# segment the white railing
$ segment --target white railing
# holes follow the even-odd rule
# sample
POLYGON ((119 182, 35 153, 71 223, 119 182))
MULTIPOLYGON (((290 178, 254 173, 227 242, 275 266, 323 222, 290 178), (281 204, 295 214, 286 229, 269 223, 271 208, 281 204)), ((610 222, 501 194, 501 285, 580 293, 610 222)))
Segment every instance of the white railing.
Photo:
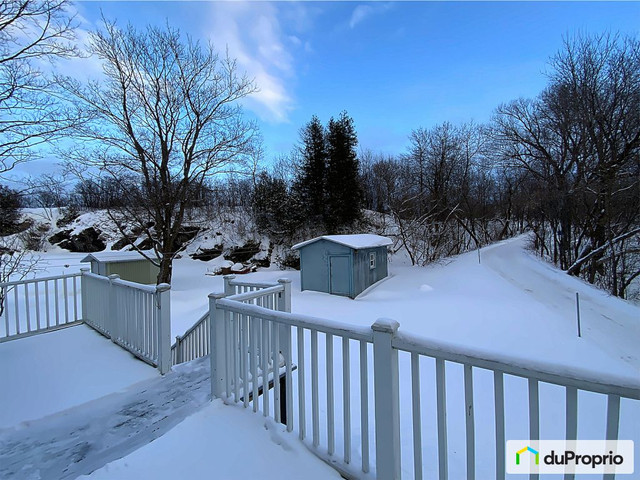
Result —
POLYGON ((80 273, 69 274, 35 279, 0 283, 0 342, 16 339, 73 325, 81 321, 82 304, 81 297, 80 273))
POLYGON ((210 299, 211 339, 211 396, 242 404, 286 424, 288 431, 296 431, 315 453, 351 479, 373 470, 379 479, 420 478, 427 475, 447 480, 451 464, 458 468, 451 478, 475 479, 477 470, 486 475, 486 462, 479 469, 476 460, 476 448, 489 449, 493 463, 491 477, 505 479, 506 425, 516 417, 527 416, 528 439, 540 439, 541 394, 562 394, 566 421, 565 439, 578 439, 578 396, 580 392, 595 392, 607 400, 602 416, 607 439, 618 439, 621 398, 640 400, 640 380, 596 376, 587 372, 566 368, 561 373, 552 365, 501 358, 398 333, 398 322, 382 319, 367 328, 245 304, 223 294, 211 294, 210 299), (487 412, 483 409, 483 418, 494 418, 493 429, 475 419, 474 382, 480 391, 494 393, 487 412), (282 386, 273 381, 273 389, 262 390, 274 377, 275 369, 286 378, 282 386), (515 401, 518 408, 516 415, 505 415, 505 403, 512 407, 515 401), (446 408, 453 401, 458 401, 461 408, 453 413, 446 408), (447 427, 455 419, 463 426, 455 432, 447 427), (281 419, 280 404, 285 405, 286 419, 281 419), (453 388, 459 398, 446 398, 453 388), (518 404, 524 397, 526 406, 518 404), (400 398, 406 401, 400 409, 400 398))
MULTIPOLYGON (((255 304, 268 309, 275 309, 278 304, 278 298, 285 290, 284 284, 289 282, 285 280, 279 280, 278 283, 248 282, 237 281, 235 275, 227 275, 223 277, 225 294, 239 302, 255 304)), ((176 336, 176 341, 171 347, 171 357, 172 365, 188 362, 209 354, 210 350, 210 331, 209 310, 199 318, 200 319, 181 336, 176 336)), ((286 293, 289 297, 287 305, 290 305, 290 288, 286 293)))
MULTIPOLYGON (((384 334, 380 336, 386 347, 390 338, 393 361, 397 364, 398 355, 404 354, 411 364, 404 372, 410 376, 412 407, 411 416, 413 446, 412 450, 414 478, 422 478, 424 452, 421 447, 425 411, 419 404, 424 391, 420 369, 430 363, 435 367, 435 382, 426 386, 427 390, 435 388, 436 398, 438 468, 439 478, 449 478, 448 471, 450 465, 448 445, 447 375, 458 373, 463 393, 465 469, 467 479, 475 479, 477 442, 494 443, 495 475, 496 479, 504 479, 506 464, 505 451, 509 422, 520 416, 528 420, 525 430, 529 439, 539 440, 543 419, 540 407, 542 399, 549 405, 549 400, 564 396, 565 427, 564 439, 578 439, 578 396, 590 392, 604 398, 606 402, 601 418, 605 426, 602 436, 608 440, 618 440, 621 398, 640 401, 640 379, 618 378, 614 376, 603 376, 579 369, 567 367, 563 368, 542 362, 526 361, 475 352, 471 350, 396 332, 399 326, 396 322, 386 320, 384 334), (494 430, 492 439, 485 435, 480 437, 476 434, 474 388, 474 383, 483 380, 481 375, 489 373, 492 378, 494 430), (515 415, 507 415, 505 404, 520 401, 522 397, 526 398, 525 405, 520 405, 515 415), (541 395, 544 389, 549 395, 541 395), (523 382, 518 389, 517 381, 523 382), (550 392, 555 388, 561 391, 550 392)), ((384 431, 390 429, 395 436, 400 429, 401 419, 397 412, 376 420, 376 426, 384 431)), ((384 452, 386 458, 380 464, 390 465, 398 471, 401 463, 400 456, 393 458, 384 452)), ((382 388, 382 395, 391 395, 396 404, 398 388, 382 388)), ((597 415, 591 413, 588 422, 596 422, 597 415)), ((374 324, 374 352, 376 349, 376 324, 374 324)), ((379 380, 383 384, 386 380, 376 378, 376 399, 379 380)), ((570 474, 565 474, 565 480, 575 478, 570 474)), ((613 479, 615 475, 603 475, 607 479, 613 479)), ((397 368, 391 375, 397 376, 397 368)), ((531 478, 539 478, 532 474, 531 478)))
POLYGON ((106 277, 86 272, 82 274, 83 318, 86 323, 140 359, 158 368, 162 374, 168 372, 171 366, 170 321, 170 287, 167 283, 154 286, 143 285, 119 279, 118 274, 106 277))
POLYGON ((188 362, 209 354, 210 349, 209 344, 209 330, 210 328, 209 315, 208 311, 200 317, 200 319, 181 336, 176 336, 176 341, 171 347, 171 361, 173 366, 181 363, 188 362))
POLYGON ((224 279, 224 289, 225 295, 229 296, 246 293, 259 291, 264 289, 273 287, 278 285, 278 283, 262 282, 245 282, 237 280, 235 275, 226 275, 222 278, 224 279))

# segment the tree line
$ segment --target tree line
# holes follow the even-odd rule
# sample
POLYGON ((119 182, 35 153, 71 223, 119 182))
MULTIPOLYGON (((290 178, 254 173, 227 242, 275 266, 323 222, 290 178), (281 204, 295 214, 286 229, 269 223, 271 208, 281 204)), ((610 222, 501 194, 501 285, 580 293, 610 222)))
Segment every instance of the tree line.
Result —
MULTIPOLYGON (((491 121, 484 125, 445 123, 414 128, 403 154, 384 156, 359 148, 355 122, 345 111, 324 124, 315 116, 301 128, 298 147, 264 169, 258 129, 244 117, 238 101, 257 90, 253 82, 239 74, 234 60, 168 26, 139 29, 106 21, 90 35, 88 51, 103 63, 104 78, 85 82, 41 69, 45 62, 76 55, 73 18, 67 15, 67 0, 3 0, 0 11, 0 173, 4 176, 18 164, 38 157, 43 146, 63 137, 75 141, 61 152, 68 160, 67 167, 79 180, 70 191, 52 176, 29 186, 33 202, 74 204, 82 208, 104 208, 125 237, 132 222, 148 235, 155 254, 151 260, 160 267, 159 282, 169 282, 181 228, 193 209, 241 208, 250 213, 259 229, 281 242, 323 233, 346 233, 371 228, 372 215, 386 224, 397 240, 394 248, 405 249, 413 263, 421 265, 526 231, 533 231, 533 249, 567 271, 624 298, 640 273, 640 46, 637 38, 612 34, 566 37, 563 48, 549 61, 548 86, 534 99, 518 99, 498 106, 491 121)), ((4 198, 3 205, 15 205, 14 200, 4 198)), ((13 195, 4 187, 0 196, 13 195)))
MULTIPOLYGON (((398 245, 405 249, 413 263, 421 265, 527 231, 533 232, 535 251, 562 269, 625 299, 640 273, 640 41, 613 33, 594 36, 579 35, 565 39, 562 49, 550 59, 547 87, 534 99, 519 99, 500 105, 487 125, 443 123, 429 128, 416 128, 410 133, 405 153, 388 157, 364 150, 358 156, 357 188, 340 186, 339 192, 353 194, 348 202, 391 217, 398 245)), ((325 215, 341 211, 327 201, 326 164, 326 142, 321 141, 323 128, 315 117, 301 130, 301 148, 291 156, 299 167, 288 183, 278 171, 261 174, 257 215, 271 231, 297 232, 301 225, 294 212, 300 212, 303 226, 321 225, 324 232, 336 231, 335 226, 327 224, 325 215)), ((353 228, 356 216, 346 216, 340 228, 353 228)), ((341 179, 351 178, 342 171, 341 179)))
POLYGON ((357 154, 357 136, 353 119, 345 111, 336 118, 331 118, 325 128, 315 115, 301 130, 299 145, 287 160, 293 168, 293 173, 290 177, 261 171, 255 183, 252 207, 258 227, 281 239, 299 237, 301 231, 306 235, 326 233, 332 234, 349 230, 361 216, 363 194, 360 180, 359 161, 357 154))

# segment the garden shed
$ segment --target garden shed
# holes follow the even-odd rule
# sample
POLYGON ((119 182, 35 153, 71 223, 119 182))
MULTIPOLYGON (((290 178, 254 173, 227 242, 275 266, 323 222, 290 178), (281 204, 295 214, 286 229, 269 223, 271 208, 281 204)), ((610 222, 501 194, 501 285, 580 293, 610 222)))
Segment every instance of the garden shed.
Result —
POLYGON ((370 286, 384 278, 388 275, 387 257, 387 248, 392 242, 389 238, 372 234, 356 234, 352 235, 325 235, 295 245, 291 248, 300 251, 301 289, 317 291, 354 298, 370 286))
MULTIPOLYGON (((81 262, 91 262, 91 272, 99 275, 106 276, 115 274, 119 275, 121 279, 143 284, 156 284, 159 272, 159 268, 137 251, 129 251, 125 252, 103 252, 91 253, 81 260, 81 262)), ((153 251, 149 255, 154 256, 153 251)))

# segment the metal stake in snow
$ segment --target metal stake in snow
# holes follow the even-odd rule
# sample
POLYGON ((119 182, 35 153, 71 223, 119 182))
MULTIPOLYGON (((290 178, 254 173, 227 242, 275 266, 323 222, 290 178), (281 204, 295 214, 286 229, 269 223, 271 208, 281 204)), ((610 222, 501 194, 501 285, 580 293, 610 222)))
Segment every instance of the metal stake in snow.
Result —
POLYGON ((579 298, 579 294, 580 293, 576 292, 576 305, 577 319, 578 337, 581 337, 581 330, 580 315, 579 298))

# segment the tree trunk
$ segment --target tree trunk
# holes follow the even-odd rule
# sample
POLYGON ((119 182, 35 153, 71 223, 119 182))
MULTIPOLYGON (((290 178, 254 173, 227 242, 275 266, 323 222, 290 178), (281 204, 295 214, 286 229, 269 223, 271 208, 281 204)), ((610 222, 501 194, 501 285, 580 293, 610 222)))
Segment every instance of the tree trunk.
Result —
POLYGON ((157 284, 166 283, 171 285, 172 267, 172 261, 171 254, 163 254, 160 263, 160 268, 159 273, 157 279, 157 284))

